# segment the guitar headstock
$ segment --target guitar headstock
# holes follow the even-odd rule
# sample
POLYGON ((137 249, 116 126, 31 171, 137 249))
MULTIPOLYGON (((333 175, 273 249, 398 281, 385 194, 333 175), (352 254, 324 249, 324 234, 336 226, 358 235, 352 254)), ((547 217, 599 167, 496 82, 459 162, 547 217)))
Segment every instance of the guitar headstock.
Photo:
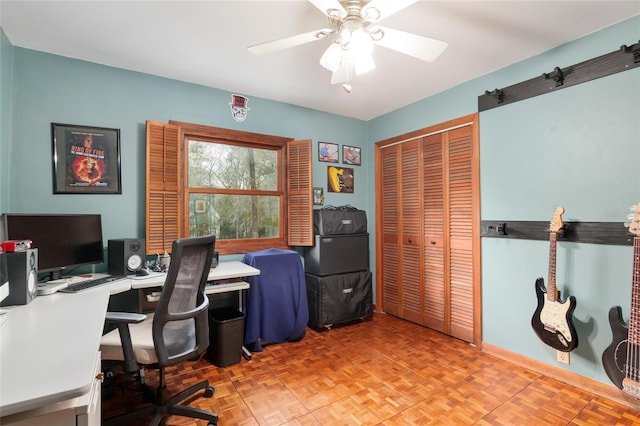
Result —
POLYGON ((629 222, 625 222, 624 225, 629 228, 629 233, 636 236, 640 236, 640 203, 636 204, 629 209, 633 212, 626 217, 631 221, 629 222))
POLYGON ((550 223, 550 227, 549 228, 550 232, 555 233, 559 232, 564 226, 563 222, 562 221, 562 216, 565 211, 563 207, 557 207, 554 214, 553 218, 550 223))

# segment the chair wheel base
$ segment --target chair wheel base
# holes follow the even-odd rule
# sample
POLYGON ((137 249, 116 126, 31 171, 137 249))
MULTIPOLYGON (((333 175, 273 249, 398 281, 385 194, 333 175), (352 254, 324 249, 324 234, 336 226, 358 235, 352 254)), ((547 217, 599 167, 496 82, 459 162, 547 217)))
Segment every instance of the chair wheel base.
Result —
POLYGON ((212 398, 215 392, 215 391, 214 387, 210 386, 207 386, 205 389, 204 395, 203 396, 207 398, 212 398))

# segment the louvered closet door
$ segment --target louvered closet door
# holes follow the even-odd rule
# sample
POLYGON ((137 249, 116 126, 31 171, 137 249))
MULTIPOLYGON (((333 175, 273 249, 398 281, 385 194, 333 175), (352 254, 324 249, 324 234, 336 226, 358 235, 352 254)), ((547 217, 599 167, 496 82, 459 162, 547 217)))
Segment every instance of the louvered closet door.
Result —
POLYGON ((399 221, 401 230, 400 249, 401 258, 400 273, 401 316, 411 321, 422 323, 422 229, 421 180, 421 157, 419 140, 414 140, 400 145, 401 155, 400 180, 399 184, 401 196, 401 213, 399 221))
POLYGON ((423 200, 424 245, 423 318, 422 324, 441 332, 448 332, 447 319, 449 313, 446 294, 445 279, 445 240, 444 236, 445 222, 445 185, 444 176, 445 168, 443 147, 446 139, 444 134, 437 134, 423 138, 422 142, 423 158, 423 200))
POLYGON ((448 175, 449 247, 450 303, 451 316, 450 325, 450 335, 466 341, 473 341, 474 324, 473 305, 473 249, 472 244, 473 214, 472 159, 472 130, 470 125, 448 132, 448 175))
POLYGON ((476 116, 470 116, 438 126, 420 130, 421 136, 415 132, 379 142, 380 149, 377 155, 381 193, 378 199, 379 227, 383 240, 378 246, 383 311, 470 342, 478 343, 479 337, 474 322, 480 315, 474 309, 480 309, 479 299, 475 297, 474 286, 479 286, 476 275, 478 255, 473 252, 479 248, 477 232, 474 228, 479 212, 479 196, 475 129, 476 116))
POLYGON ((381 266, 383 288, 382 305, 383 311, 396 316, 400 316, 400 305, 399 270, 400 264, 399 227, 398 223, 399 211, 398 175, 399 161, 399 150, 397 146, 382 149, 381 160, 382 175, 380 188, 381 194, 381 212, 380 219, 382 230, 382 256, 384 260, 381 266))

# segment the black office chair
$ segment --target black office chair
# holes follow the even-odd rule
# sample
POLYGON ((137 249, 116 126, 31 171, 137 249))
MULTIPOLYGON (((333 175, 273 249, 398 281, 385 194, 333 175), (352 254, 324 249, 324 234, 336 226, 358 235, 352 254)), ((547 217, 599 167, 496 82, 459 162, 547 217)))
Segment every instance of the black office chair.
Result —
POLYGON ((215 236, 209 236, 180 239, 173 242, 171 261, 158 303, 153 314, 146 315, 115 312, 107 314, 107 321, 115 323, 118 327, 103 336, 101 342, 102 359, 124 361, 126 372, 131 373, 142 371, 144 366, 159 369, 159 381, 155 396, 142 380, 142 385, 153 398, 153 405, 106 420, 103 424, 126 424, 133 419, 153 416, 150 425, 164 424, 166 417, 174 415, 208 420, 210 426, 218 423, 218 414, 179 404, 204 388, 204 397, 212 397, 215 391, 206 380, 192 386, 167 399, 165 367, 196 359, 206 351, 209 344, 208 313, 209 302, 204 290, 214 250, 215 236))

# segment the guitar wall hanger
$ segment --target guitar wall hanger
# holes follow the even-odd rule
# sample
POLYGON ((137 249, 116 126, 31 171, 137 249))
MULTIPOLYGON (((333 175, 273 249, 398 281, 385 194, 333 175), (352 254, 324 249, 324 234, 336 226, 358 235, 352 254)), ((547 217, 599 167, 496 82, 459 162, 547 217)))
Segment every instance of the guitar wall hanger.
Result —
POLYGON ((623 44, 616 50, 598 57, 579 63, 563 67, 556 66, 552 72, 538 74, 538 76, 507 87, 497 88, 493 90, 485 90, 483 95, 478 96, 478 111, 482 112, 493 108, 500 107, 532 97, 546 94, 599 78, 605 77, 616 73, 630 70, 640 66, 640 42, 629 45, 623 44), (550 85, 550 80, 554 82, 550 85))
POLYGON ((495 88, 497 89, 495 89, 491 91, 486 90, 485 93, 486 96, 490 96, 496 100, 497 104, 501 104, 504 100, 504 93, 502 90, 495 88))
POLYGON ((555 67, 554 71, 550 73, 543 73, 542 75, 546 80, 551 79, 555 81, 555 86, 558 87, 563 85, 564 81, 564 75, 562 71, 559 67, 555 67))
MULTIPOLYGON (((633 246, 633 239, 621 222, 575 222, 564 222, 564 226, 558 232, 559 241, 594 244, 633 246)), ((544 221, 517 221, 495 220, 482 220, 481 225, 481 237, 492 238, 524 239, 533 240, 549 240, 549 223, 544 221)))
POLYGON ((632 54, 634 59, 634 63, 640 63, 640 40, 639 42, 632 45, 631 46, 623 45, 620 48, 621 52, 626 53, 630 53, 632 54))

